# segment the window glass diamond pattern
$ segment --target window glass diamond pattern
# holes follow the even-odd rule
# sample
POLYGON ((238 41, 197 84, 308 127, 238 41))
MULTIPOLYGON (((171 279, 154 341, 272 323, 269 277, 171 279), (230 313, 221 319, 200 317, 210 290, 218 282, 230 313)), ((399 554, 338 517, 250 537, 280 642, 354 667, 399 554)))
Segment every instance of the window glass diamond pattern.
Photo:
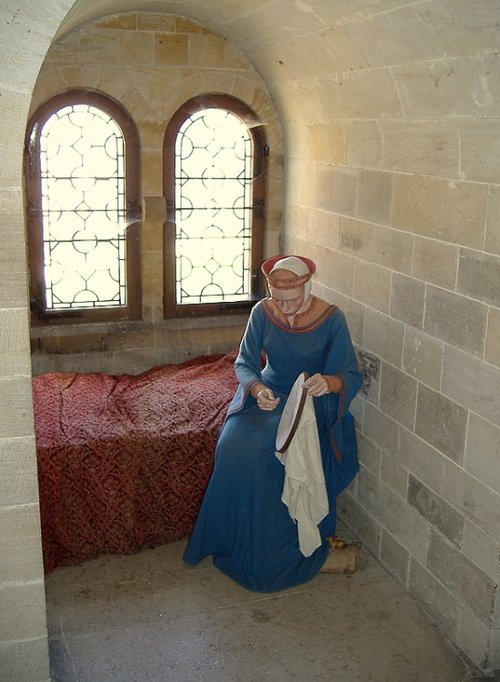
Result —
POLYGON ((85 104, 75 104, 62 107, 45 122, 40 137, 40 161, 46 309, 51 310, 126 306, 126 261, 125 144, 119 125, 108 114, 93 106, 85 104))
POLYGON ((181 126, 176 138, 175 153, 176 293, 178 304, 248 301, 250 289, 250 270, 253 146, 251 137, 244 122, 231 112, 220 108, 206 108, 188 117, 181 126))

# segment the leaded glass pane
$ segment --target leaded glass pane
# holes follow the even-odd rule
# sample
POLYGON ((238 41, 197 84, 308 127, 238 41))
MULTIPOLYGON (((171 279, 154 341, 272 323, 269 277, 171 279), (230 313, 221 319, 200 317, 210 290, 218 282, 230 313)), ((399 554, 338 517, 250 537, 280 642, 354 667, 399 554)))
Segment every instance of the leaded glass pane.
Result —
POLYGON ((126 213, 124 160, 125 146, 123 134, 112 117, 92 105, 78 104, 63 107, 49 118, 43 127, 40 138, 40 155, 44 256, 45 296, 47 310, 64 310, 76 308, 94 308, 125 306, 127 297, 125 264, 126 256, 126 244, 125 223, 126 213))
POLYGON ((176 295, 178 304, 234 302, 248 300, 250 296, 250 266, 253 150, 251 137, 245 124, 231 112, 218 108, 207 108, 192 115, 183 123, 176 138, 175 155, 176 265, 176 295))

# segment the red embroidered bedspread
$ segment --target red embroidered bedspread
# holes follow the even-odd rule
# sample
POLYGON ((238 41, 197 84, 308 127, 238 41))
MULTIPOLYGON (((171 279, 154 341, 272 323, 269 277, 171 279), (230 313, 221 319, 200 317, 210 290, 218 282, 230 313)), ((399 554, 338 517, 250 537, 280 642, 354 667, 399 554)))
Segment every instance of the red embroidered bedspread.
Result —
POLYGON ((212 468, 216 439, 237 384, 233 367, 236 351, 227 355, 202 356, 181 364, 157 367, 137 376, 128 375, 114 376, 103 374, 50 373, 33 377, 33 386, 43 548, 45 571, 49 572, 59 565, 75 564, 102 553, 130 553, 185 537, 191 532, 212 468))

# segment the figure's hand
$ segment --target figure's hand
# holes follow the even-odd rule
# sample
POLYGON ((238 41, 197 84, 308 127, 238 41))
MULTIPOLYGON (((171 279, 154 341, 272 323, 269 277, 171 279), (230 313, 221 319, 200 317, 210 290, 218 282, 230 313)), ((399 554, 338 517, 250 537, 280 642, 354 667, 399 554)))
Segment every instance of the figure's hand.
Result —
POLYGON ((279 397, 275 397, 273 391, 269 388, 266 387, 259 390, 256 396, 257 405, 261 410, 271 411, 275 409, 279 402, 279 397))
POLYGON ((324 395, 330 392, 327 380, 322 374, 316 373, 304 382, 303 387, 307 389, 307 395, 314 397, 319 397, 324 395))

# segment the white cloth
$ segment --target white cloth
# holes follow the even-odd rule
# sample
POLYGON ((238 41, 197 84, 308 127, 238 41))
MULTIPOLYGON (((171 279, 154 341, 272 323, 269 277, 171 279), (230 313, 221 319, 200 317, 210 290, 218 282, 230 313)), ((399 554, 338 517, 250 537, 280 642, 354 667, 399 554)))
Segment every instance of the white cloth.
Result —
POLYGON ((287 450, 283 453, 276 451, 276 455, 285 468, 285 474, 284 485, 281 499, 287 505, 290 516, 297 524, 300 551, 306 557, 311 555, 321 544, 321 537, 317 526, 320 522, 329 512, 329 506, 322 463, 319 440, 312 396, 307 396, 298 427, 287 450))
POLYGON ((298 276, 303 276, 309 274, 309 269, 306 263, 299 258, 294 256, 289 256, 281 259, 276 262, 270 272, 270 274, 274 273, 276 270, 283 269, 290 271, 298 276))
MULTIPOLYGON (((291 272, 300 277, 306 275, 310 272, 306 263, 296 256, 288 256, 277 261, 274 265, 269 274, 273 274, 276 270, 283 269, 291 272)), ((306 300, 310 295, 312 288, 312 283, 309 279, 304 285, 304 299, 306 300)))

